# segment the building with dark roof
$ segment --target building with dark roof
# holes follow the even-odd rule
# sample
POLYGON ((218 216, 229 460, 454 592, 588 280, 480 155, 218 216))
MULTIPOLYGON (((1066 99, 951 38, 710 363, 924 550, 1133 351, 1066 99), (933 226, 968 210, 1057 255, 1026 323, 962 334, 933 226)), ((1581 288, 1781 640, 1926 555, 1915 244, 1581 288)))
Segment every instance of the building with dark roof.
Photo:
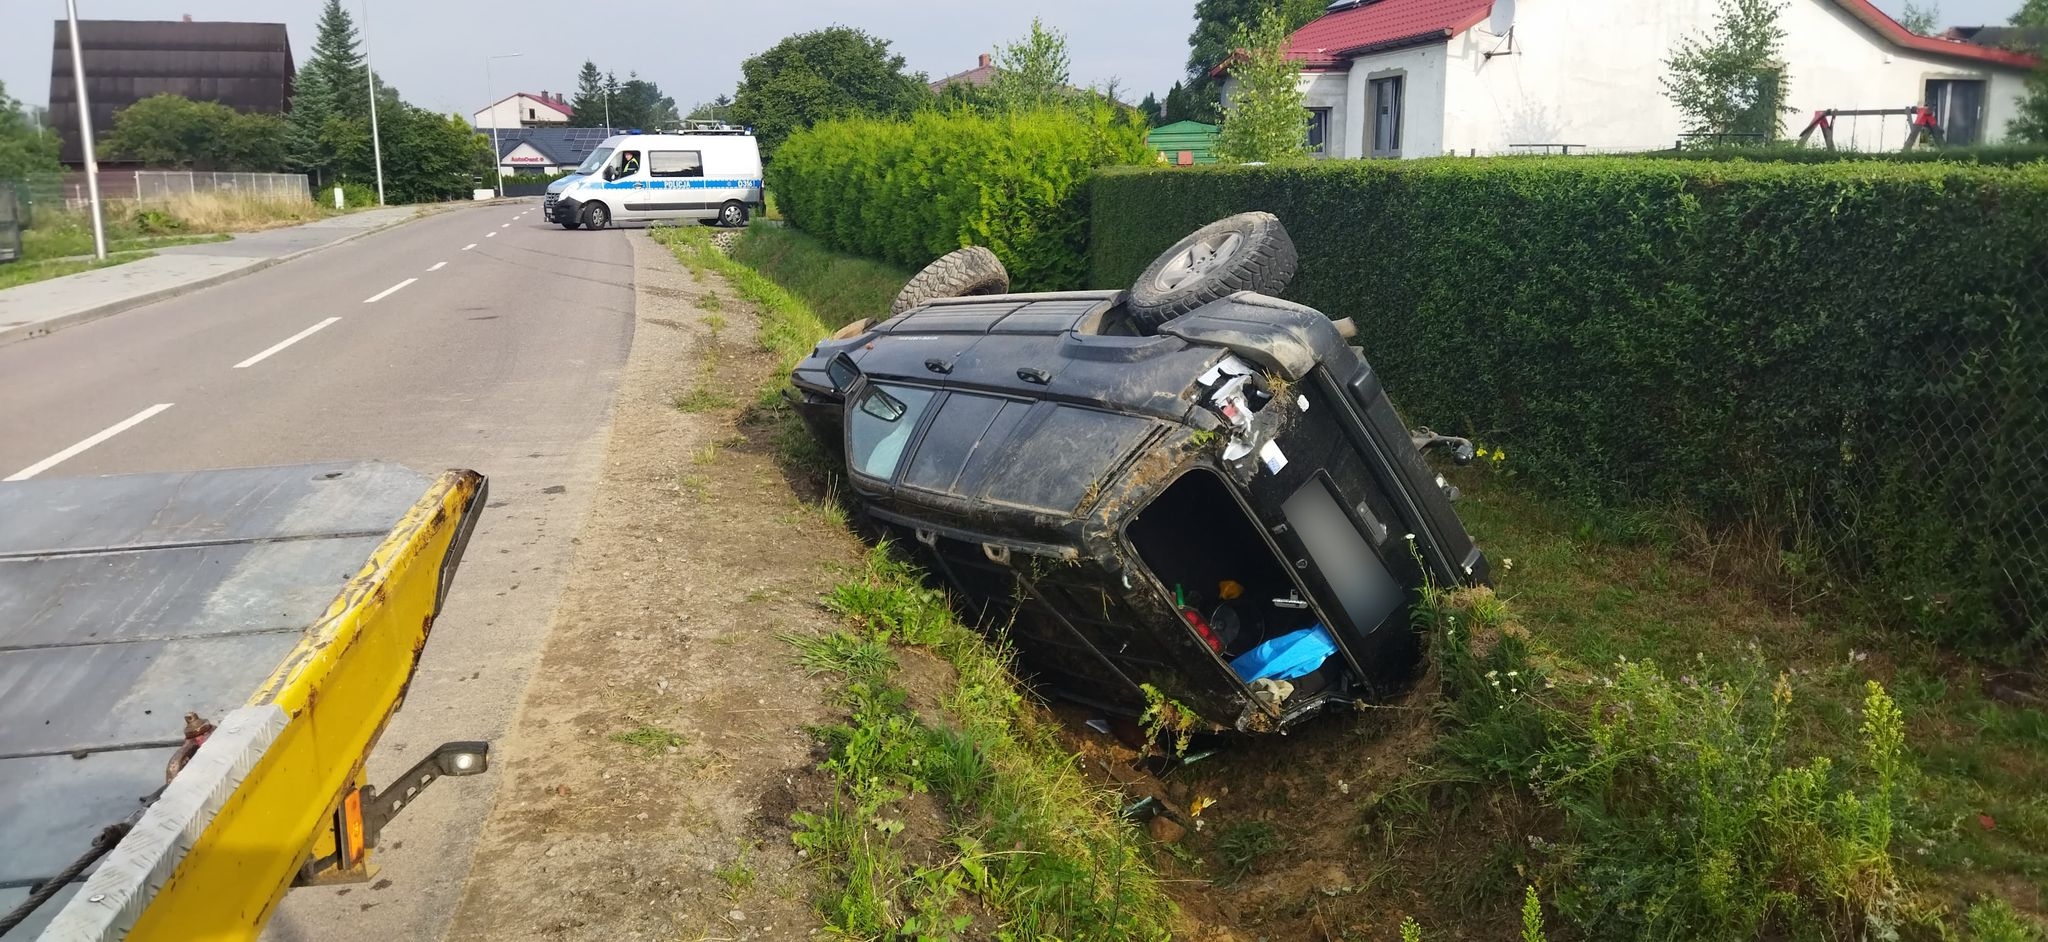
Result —
POLYGON ((501 172, 508 175, 518 173, 558 173, 574 169, 613 132, 601 128, 507 127, 497 130, 498 155, 501 172))
MULTIPOLYGON (((101 139, 111 130, 117 112, 142 99, 167 92, 198 101, 216 102, 246 113, 282 114, 288 110, 296 71, 284 23, 198 22, 184 21, 79 21, 78 28, 95 136, 101 139)), ((68 29, 64 20, 55 21, 49 106, 50 119, 61 138, 60 160, 75 167, 83 163, 68 29)))

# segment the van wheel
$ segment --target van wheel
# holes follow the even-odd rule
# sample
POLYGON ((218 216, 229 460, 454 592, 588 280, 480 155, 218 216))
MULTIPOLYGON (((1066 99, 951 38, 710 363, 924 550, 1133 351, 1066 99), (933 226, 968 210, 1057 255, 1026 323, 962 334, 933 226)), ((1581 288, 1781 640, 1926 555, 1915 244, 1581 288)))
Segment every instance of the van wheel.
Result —
POLYGON ((718 225, 728 228, 737 228, 744 227, 748 220, 748 211, 746 205, 737 201, 729 201, 722 206, 718 218, 718 225))
POLYGON ((1246 212, 1222 219, 1196 230, 1151 263, 1130 290, 1125 306, 1140 327, 1149 331, 1178 316, 1242 290, 1277 296, 1291 281, 1298 265, 1296 247, 1275 215, 1264 212, 1246 212))
POLYGON ((579 220, 583 227, 593 231, 603 230, 611 223, 611 215, 607 207, 601 203, 594 202, 585 204, 581 210, 579 220))
POLYGON ((891 306, 890 315, 900 314, 933 299, 1001 294, 1009 291, 1009 277, 1002 263, 989 249, 979 246, 971 246, 953 251, 929 264, 910 280, 896 297, 891 306))
POLYGON ((574 230, 579 228, 581 224, 579 222, 571 220, 559 223, 561 227, 567 230, 574 230))

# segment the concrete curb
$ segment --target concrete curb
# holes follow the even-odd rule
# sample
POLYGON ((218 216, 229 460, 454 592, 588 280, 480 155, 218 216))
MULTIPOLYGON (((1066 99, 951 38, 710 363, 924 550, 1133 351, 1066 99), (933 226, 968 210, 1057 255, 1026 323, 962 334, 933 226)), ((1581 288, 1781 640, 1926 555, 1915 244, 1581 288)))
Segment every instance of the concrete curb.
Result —
POLYGON ((216 286, 301 257, 331 248, 424 218, 429 213, 416 212, 413 216, 356 232, 329 242, 273 257, 254 261, 245 266, 180 284, 145 292, 46 320, 0 331, 0 347, 45 336, 66 328, 86 323, 133 309, 216 286))

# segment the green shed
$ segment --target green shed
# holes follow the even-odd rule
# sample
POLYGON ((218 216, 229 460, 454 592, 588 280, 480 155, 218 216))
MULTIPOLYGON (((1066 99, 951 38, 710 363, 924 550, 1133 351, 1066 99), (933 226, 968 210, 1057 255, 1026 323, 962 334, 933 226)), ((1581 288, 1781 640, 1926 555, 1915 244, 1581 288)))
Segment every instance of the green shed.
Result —
POLYGON ((1158 154, 1163 162, 1175 165, 1211 164, 1216 161, 1214 147, 1219 131, 1218 126, 1192 121, 1181 121, 1152 129, 1147 136, 1148 146, 1158 154))

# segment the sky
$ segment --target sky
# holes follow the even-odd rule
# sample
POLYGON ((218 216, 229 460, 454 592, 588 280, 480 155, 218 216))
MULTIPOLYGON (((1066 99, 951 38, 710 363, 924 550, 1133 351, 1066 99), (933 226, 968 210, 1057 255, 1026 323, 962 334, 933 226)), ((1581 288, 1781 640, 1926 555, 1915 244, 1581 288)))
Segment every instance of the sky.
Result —
MULTIPOLYGON (((977 54, 1026 34, 1033 15, 1068 35, 1074 84, 1099 87, 1114 79, 1128 102, 1168 88, 1183 73, 1194 0, 1040 0, 1024 4, 969 0, 752 0, 730 6, 697 0, 656 4, 640 0, 587 4, 543 0, 410 0, 343 0, 365 26, 377 73, 417 106, 467 115, 493 100, 487 93, 485 56, 518 54, 491 62, 489 90, 499 98, 512 91, 573 93, 577 69, 586 58, 622 77, 632 70, 660 85, 683 109, 734 89, 741 61, 790 34, 833 25, 853 26, 889 40, 911 69, 937 78, 975 66, 977 54)), ((311 49, 319 0, 77 0, 81 18, 235 20, 286 22, 294 53, 302 64, 311 49)), ((33 105, 47 104, 53 21, 63 16, 64 4, 55 0, 0 0, 0 79, 9 95, 33 105)), ((2021 0, 1940 0, 1941 23, 1973 25, 2004 22, 2021 0)), ((1879 6, 1896 15, 1905 0, 1876 0, 1879 6)))

